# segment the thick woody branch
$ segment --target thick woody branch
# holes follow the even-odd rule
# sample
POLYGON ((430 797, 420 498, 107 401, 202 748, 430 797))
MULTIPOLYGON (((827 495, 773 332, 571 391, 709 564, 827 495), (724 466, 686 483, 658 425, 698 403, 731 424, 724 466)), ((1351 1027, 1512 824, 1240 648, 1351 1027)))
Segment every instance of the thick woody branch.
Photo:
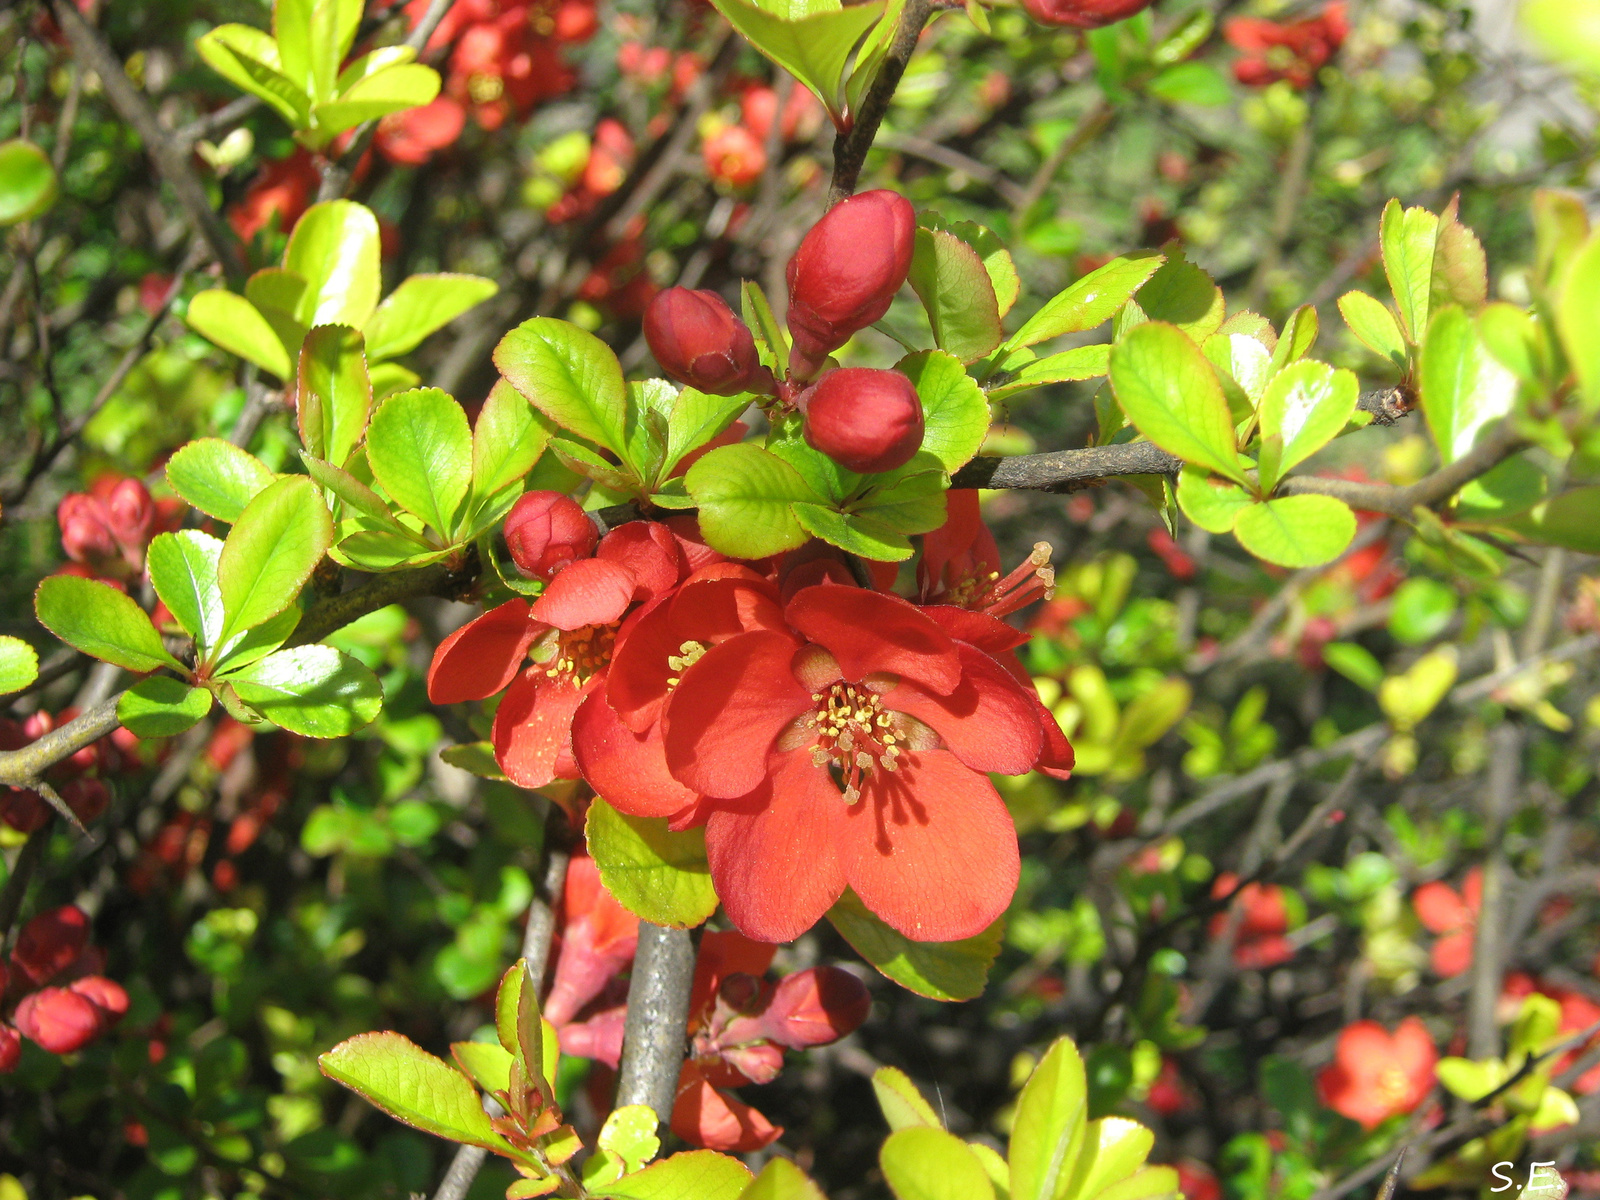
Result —
POLYGON ((690 991, 694 976, 696 952, 689 930, 665 928, 645 922, 640 925, 638 946, 630 981, 617 1105, 644 1104, 652 1108, 663 1125, 670 1121, 678 1077, 684 1055, 690 991))
POLYGON ((851 126, 836 137, 834 151, 835 160, 829 199, 830 206, 854 193, 866 157, 932 10, 929 0, 907 0, 886 57, 862 101, 859 111, 850 114, 851 126))

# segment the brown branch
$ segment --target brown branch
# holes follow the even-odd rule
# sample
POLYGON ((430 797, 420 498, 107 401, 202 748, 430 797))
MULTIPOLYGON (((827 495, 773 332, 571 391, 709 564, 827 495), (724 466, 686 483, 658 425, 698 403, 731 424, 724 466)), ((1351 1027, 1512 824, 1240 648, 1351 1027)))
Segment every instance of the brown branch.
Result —
POLYGON ((907 0, 886 56, 858 111, 850 114, 850 128, 836 136, 834 150, 834 166, 829 198, 830 206, 854 193, 866 157, 932 10, 929 0, 907 0))

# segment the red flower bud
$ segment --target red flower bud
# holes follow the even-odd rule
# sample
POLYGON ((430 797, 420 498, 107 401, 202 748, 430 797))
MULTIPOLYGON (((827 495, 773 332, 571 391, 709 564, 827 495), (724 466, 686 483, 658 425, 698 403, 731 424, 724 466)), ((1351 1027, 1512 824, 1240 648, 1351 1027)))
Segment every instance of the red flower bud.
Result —
POLYGON ((908 377, 895 371, 861 368, 842 368, 827 373, 797 401, 805 419, 805 440, 814 448, 849 469, 861 473, 877 473, 895 469, 910 460, 920 448, 924 432, 924 416, 920 400, 908 377))
POLYGON ((129 1007, 129 998, 124 988, 114 981, 102 976, 92 975, 76 980, 69 985, 69 990, 86 999, 99 1011, 103 1028, 108 1028, 125 1015, 129 1007))
POLYGON ((808 232, 787 267, 790 296, 787 320, 794 342, 791 354, 791 377, 804 381, 816 374, 831 351, 843 345, 856 332, 881 318, 906 278, 912 258, 916 225, 912 204, 897 194, 883 189, 862 193, 838 203, 808 232))
POLYGON ((838 967, 819 967, 789 975, 780 981, 762 1018, 763 1033, 773 1042, 794 1049, 831 1043, 858 1029, 870 1013, 870 995, 855 975, 838 967))
POLYGON ((118 551, 115 539, 107 522, 107 515, 103 505, 97 498, 81 493, 74 493, 63 497, 58 506, 57 514, 63 549, 67 556, 77 562, 96 565, 116 557, 118 551))
POLYGON ((50 987, 28 994, 17 1007, 13 1019, 19 1031, 51 1053, 64 1054, 78 1050, 96 1037, 101 1031, 101 1016, 96 1006, 83 996, 66 988, 50 987))
POLYGON ((103 781, 93 778, 78 778, 61 785, 60 793, 62 798, 82 823, 87 824, 98 818, 105 810, 109 801, 109 790, 103 781))
POLYGON ((18 832, 31 833, 48 823, 52 811, 44 800, 35 791, 19 789, 2 789, 0 793, 0 821, 18 832))
POLYGON ((118 483, 105 502, 106 524, 129 558, 140 559, 153 531, 157 515, 154 501, 143 483, 137 479, 127 478, 118 483))
POLYGON ((644 319, 644 332, 652 352, 668 377, 709 394, 728 395, 759 389, 765 382, 751 331, 716 292, 674 287, 659 293, 651 302, 644 319))
POLYGON ((0 1074, 9 1074, 15 1070, 20 1060, 21 1050, 21 1037, 15 1028, 0 1022, 0 1074))
POLYGON ((38 914, 23 927, 12 953, 12 965, 35 984, 43 984, 67 968, 80 954, 88 940, 89 926, 87 916, 75 906, 69 905, 38 914))
POLYGON ((510 554, 518 569, 530 577, 548 581, 560 570, 577 559, 589 557, 594 551, 598 538, 596 527, 575 500, 550 490, 525 493, 514 505, 505 521, 504 532, 510 554))
POLYGON ((1081 28, 1098 28, 1129 18, 1147 7, 1153 0, 1023 0, 1024 6, 1031 16, 1043 24, 1081 28))

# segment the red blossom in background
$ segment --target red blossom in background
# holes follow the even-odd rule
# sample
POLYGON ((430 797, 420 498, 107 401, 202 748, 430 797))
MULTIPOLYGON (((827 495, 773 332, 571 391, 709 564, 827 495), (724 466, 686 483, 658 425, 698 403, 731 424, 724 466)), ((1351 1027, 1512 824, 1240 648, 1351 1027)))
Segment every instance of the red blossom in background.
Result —
POLYGON ((1236 79, 1249 87, 1264 87, 1281 80, 1287 80, 1293 87, 1303 90, 1310 87, 1318 70, 1334 56, 1348 35, 1345 0, 1335 0, 1314 17, 1289 23, 1246 17, 1233 18, 1224 25, 1224 37, 1242 53, 1234 68, 1236 79))
POLYGON ((767 155, 761 138, 743 125, 729 123, 707 137, 702 144, 702 153, 706 168, 712 179, 736 189, 747 187, 760 178, 767 165, 767 155))
POLYGON ((263 163, 242 198, 228 211, 228 221, 243 242, 249 243, 260 232, 270 227, 287 233, 315 198, 320 179, 314 160, 307 151, 297 150, 287 158, 263 163))
POLYGON ((1214 1171, 1204 1164, 1192 1159, 1183 1159, 1174 1164, 1178 1177, 1179 1191, 1185 1200, 1223 1200, 1223 1189, 1214 1171))
POLYGON ((56 506, 63 550, 74 563, 81 563, 95 573, 115 579, 139 575, 143 569, 145 549, 154 534, 182 519, 182 511, 171 505, 159 506, 141 480, 110 475, 98 478, 87 493, 68 493, 56 506))
POLYGON ((1419 920, 1428 931, 1440 935, 1430 951, 1431 964, 1435 973, 1447 978, 1462 974, 1472 961, 1477 919, 1482 893, 1482 869, 1475 868, 1467 873, 1460 892, 1441 881, 1431 881, 1418 888, 1412 897, 1412 906, 1419 920))
MULTIPOLYGON (((1294 949, 1284 935, 1289 927, 1289 917, 1282 888, 1272 884, 1250 883, 1239 889, 1231 905, 1243 914, 1236 928, 1232 953, 1235 964, 1244 969, 1265 969, 1282 964, 1293 957, 1294 949)), ((1212 887, 1212 896, 1219 899, 1238 888, 1239 878, 1231 873, 1225 872, 1218 875, 1212 887)), ((1224 935, 1232 918, 1226 911, 1213 917, 1208 926, 1209 936, 1214 939, 1224 935)))
POLYGON ((1318 1090, 1323 1104, 1370 1130, 1391 1117, 1412 1112, 1424 1101, 1434 1085, 1434 1069, 1439 1056, 1432 1038, 1419 1018, 1406 1017, 1392 1035, 1376 1022, 1364 1019, 1348 1026, 1339 1034, 1333 1062, 1317 1077, 1318 1090))
POLYGON ((375 143, 380 154, 393 163, 413 166, 427 163, 436 152, 456 143, 465 128, 466 110, 458 100, 448 96, 440 96, 427 105, 386 116, 379 123, 375 143))
POLYGON ((73 1053, 111 1028, 129 1009, 127 992, 118 984, 98 974, 105 956, 89 945, 89 920, 81 910, 70 904, 38 914, 23 927, 11 955, 9 972, 0 966, 0 997, 10 988, 24 991, 11 1016, 9 1025, 0 1021, 0 1075, 15 1069, 20 1057, 19 1033, 53 1054, 73 1053))

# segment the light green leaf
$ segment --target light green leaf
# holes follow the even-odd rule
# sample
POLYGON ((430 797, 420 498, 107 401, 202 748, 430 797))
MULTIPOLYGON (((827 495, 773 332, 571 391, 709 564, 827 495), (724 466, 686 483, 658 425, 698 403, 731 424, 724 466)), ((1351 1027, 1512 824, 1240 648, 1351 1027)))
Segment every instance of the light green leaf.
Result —
POLYGON ((1558 299, 1565 282, 1566 273, 1590 235, 1590 224, 1585 199, 1574 192, 1551 188, 1534 189, 1530 204, 1535 244, 1533 288, 1551 302, 1558 299))
POLYGON ((752 330, 763 364, 780 377, 787 376, 789 363, 789 342, 787 332, 777 319, 765 294, 756 281, 744 280, 741 287, 741 313, 748 327, 752 330))
POLYGON ((0 695, 17 692, 31 685, 38 678, 38 655, 31 646, 20 639, 8 635, 0 637, 0 695))
POLYGON ((737 1159, 709 1150, 681 1152, 610 1184, 602 1185, 590 1194, 599 1200, 738 1200, 752 1181, 752 1173, 737 1159))
POLYGON ((919 1125, 943 1130, 943 1123, 907 1075, 896 1067, 884 1066, 873 1072, 872 1083, 875 1094, 886 1121, 892 1132, 919 1125))
MULTIPOLYGON (((907 0, 887 0, 882 17, 876 25, 872 26, 858 48, 856 59, 846 82, 847 111, 856 112, 876 79, 889 52, 907 0)), ((803 10, 806 3, 785 5, 781 3, 776 6, 769 3, 768 7, 789 7, 803 10)))
POLYGON ((741 1195, 740 1200, 827 1200, 820 1189, 792 1161, 775 1155, 767 1163, 755 1180, 741 1195))
POLYGON ((985 1171, 991 1182, 997 1200, 1010 1200, 1010 1184, 1009 1167, 1004 1157, 990 1146, 980 1142, 969 1142, 968 1147, 985 1171))
POLYGON ((500 1045, 484 1042, 471 1041, 451 1043, 452 1056, 461 1070, 483 1091, 490 1094, 509 1091, 510 1085, 510 1072, 514 1057, 500 1045))
POLYGON ((1010 1168, 1012 1200, 1064 1200, 1071 1194, 1068 1185, 1085 1141, 1087 1110, 1087 1082, 1082 1060, 1073 1041, 1063 1036, 1054 1043, 1031 1075, 1019 1098, 1011 1134, 1008 1158, 1010 1168))
POLYGON ((981 388, 966 372, 957 356, 940 351, 923 351, 901 359, 893 368, 910 378, 922 403, 925 425, 922 451, 936 455, 946 471, 953 473, 977 454, 990 425, 989 403, 981 388))
POLYGON ((1538 504, 1525 514, 1499 522, 1529 540, 1550 545, 1560 546, 1586 554, 1600 555, 1600 485, 1570 489, 1538 504))
POLYGON ((416 52, 410 47, 403 44, 377 48, 354 59, 340 71, 334 85, 333 94, 341 94, 361 79, 367 78, 391 67, 416 61, 416 52))
POLYGON ((373 360, 389 359, 413 350, 424 338, 497 293, 498 285, 493 281, 472 274, 415 274, 405 279, 376 309, 364 327, 368 353, 373 360))
POLYGON ((1319 320, 1316 309, 1310 305, 1303 305, 1292 313, 1286 322, 1272 354, 1272 368, 1274 372, 1281 370, 1304 357, 1314 347, 1319 331, 1319 320))
POLYGON ((948 222, 932 213, 925 213, 920 218, 921 223, 930 228, 942 229, 961 240, 975 251, 987 271, 998 302, 999 314, 1002 318, 1009 312, 1020 292, 1021 283, 1012 257, 1001 238, 991 230, 972 221, 948 222))
POLYGON ((116 708, 119 722, 137 736, 144 739, 174 736, 192 727, 210 712, 213 700, 211 693, 206 690, 166 676, 153 676, 142 681, 121 695, 116 708))
POLYGON ((1526 0, 1521 7, 1522 20, 1544 53, 1592 76, 1600 75, 1600 7, 1591 0, 1526 0))
POLYGON ((381 284, 380 234, 376 218, 370 209, 348 200, 332 200, 313 205, 301 217, 290 236, 283 267, 304 277, 308 286, 296 316, 305 326, 342 325, 361 330, 377 306, 381 284))
POLYGON ((1166 260, 1161 254, 1119 257, 1084 276, 1047 302, 1005 342, 1008 350, 1030 345, 1070 333, 1093 329, 1112 317, 1155 273, 1166 260))
POLYGON ((1088 1200, 1128 1178, 1142 1167, 1153 1145, 1154 1135, 1149 1129, 1132 1120, 1120 1117, 1107 1117, 1089 1122, 1085 1132, 1084 1142, 1068 1185, 1068 1195, 1088 1200))
POLYGON ((226 643, 235 633, 261 625, 290 606, 334 539, 331 516, 308 477, 286 475, 261 492, 242 513, 226 541, 219 558, 217 573, 225 617, 219 643, 226 643))
POLYGON ((1459 304, 1475 315, 1487 301, 1487 266, 1484 248, 1474 232, 1459 221, 1459 194, 1448 202, 1439 218, 1436 229, 1429 311, 1435 311, 1447 305, 1459 304))
POLYGON ((441 80, 437 70, 422 64, 408 63, 388 67, 358 79, 335 100, 315 105, 312 110, 312 118, 320 132, 325 135, 337 134, 358 124, 431 103, 439 95, 441 80))
POLYGON ((245 298, 222 289, 211 289, 198 294, 190 302, 184 319, 191 327, 221 348, 247 360, 285 381, 293 377, 291 349, 285 346, 278 333, 259 310, 245 298))
POLYGON ((473 464, 473 438, 464 409, 453 398, 437 388, 419 388, 388 398, 373 416, 367 435, 367 455, 374 477, 392 499, 439 533, 448 542, 457 532, 457 514, 471 483, 473 464))
POLYGON ((715 449, 696 462, 687 473, 686 484, 698 507, 701 533, 712 547, 733 557, 761 558, 803 545, 809 536, 790 510, 791 503, 826 503, 787 462, 753 444, 745 443, 715 449))
POLYGON ((636 428, 636 416, 629 411, 627 390, 616 354, 598 338, 565 321, 540 317, 528 320, 504 336, 494 352, 494 363, 513 386, 556 424, 618 455, 626 461, 636 428))
POLYGON ((1169 453, 1244 483, 1244 470, 1234 442, 1234 427, 1221 386, 1201 350, 1180 329, 1165 323, 1147 322, 1130 331, 1110 352, 1110 377, 1117 399, 1128 417, 1144 436, 1169 453))
POLYGON ((1249 494, 1237 484, 1186 466, 1180 473, 1176 496, 1179 508, 1199 527, 1209 532, 1218 534, 1231 532, 1240 512, 1254 503, 1249 494))
POLYGON ((183 445, 169 459, 166 468, 167 481, 177 494, 196 509, 229 524, 236 522, 250 502, 274 481, 276 475, 258 459, 236 446, 220 438, 203 438, 183 445))
POLYGON ((359 1034, 320 1056, 317 1063, 325 1075, 353 1091, 394 1118, 410 1126, 450 1140, 481 1146, 503 1153, 510 1150, 510 1143, 494 1132, 475 1089, 464 1075, 395 1032, 359 1034))
POLYGON ((347 326, 325 325, 310 329, 300 349, 295 398, 298 426, 303 445, 312 456, 342 468, 362 438, 368 421, 372 398, 362 335, 347 326))
POLYGON ((1494 359, 1524 382, 1538 384, 1550 370, 1546 329, 1529 312, 1508 303, 1497 302, 1485 306, 1477 315, 1478 334, 1485 347, 1494 359))
POLYGON ((310 100, 303 85, 299 85, 282 71, 278 43, 264 31, 240 24, 226 24, 213 29, 196 41, 196 48, 204 62, 238 88, 265 101, 296 129, 307 128, 310 100))
POLYGON ((863 34, 879 20, 885 9, 881 0, 843 8, 836 0, 805 0, 801 3, 768 0, 761 6, 740 0, 712 0, 720 12, 760 52, 785 69, 817 96, 838 126, 843 126, 842 86, 847 62, 863 34))
POLYGON ((878 521, 812 503, 796 503, 792 505, 793 515, 809 533, 858 557, 876 561, 894 562, 908 560, 914 552, 909 539, 890 526, 878 521))
POLYGON ((1327 665, 1352 682, 1369 691, 1376 691, 1385 676, 1382 665, 1369 650, 1355 642, 1329 642, 1323 646, 1323 660, 1327 665))
POLYGON ((1174 1168, 1165 1166, 1146 1166, 1134 1172, 1119 1182, 1105 1188, 1092 1197, 1086 1197, 1085 1200, 1178 1200, 1180 1194, 1178 1174, 1174 1168))
MULTIPOLYGON (((658 1153, 661 1144, 656 1132, 658 1121, 654 1111, 646 1105, 632 1104, 613 1109, 602 1127, 596 1141, 595 1152, 582 1168, 582 1182, 586 1188, 593 1189, 616 1180, 626 1173, 637 1171, 658 1153)), ((758 1183, 743 1193, 740 1200, 748 1200, 758 1183)))
POLYGON ((34 143, 20 139, 13 139, 0 143, 0 226, 7 226, 34 219, 49 210, 58 196, 59 188, 56 173, 49 157, 34 143))
POLYGON ((213 655, 215 675, 223 675, 236 671, 276 650, 296 631, 302 614, 298 605, 291 605, 276 616, 252 628, 239 631, 227 640, 213 655))
POLYGON ((523 480, 545 450, 551 435, 550 427, 535 412, 526 399, 503 379, 494 386, 479 413, 472 435, 472 490, 479 506, 507 487, 523 480))
POLYGON ((1404 333, 1392 310, 1373 297, 1361 291, 1349 291, 1338 299, 1338 307, 1347 325, 1358 340, 1379 356, 1387 359, 1403 372, 1409 364, 1404 333))
POLYGON ((1117 333, 1124 333, 1126 324, 1140 317, 1177 326, 1198 343, 1219 330, 1225 319, 1225 304, 1221 291, 1203 269, 1185 259, 1180 249, 1170 251, 1166 260, 1137 291, 1131 304, 1119 317, 1117 333))
POLYGON ((1556 310, 1556 326, 1564 349, 1576 376, 1584 410, 1591 414, 1600 409, 1600 233, 1591 236, 1568 269, 1556 310))
POLYGON ((994 1191, 986 1171, 964 1142, 944 1130, 922 1126, 913 1126, 893 1132, 880 1149, 879 1159, 885 1178, 898 1200, 994 1200, 994 1191))
POLYGON ((970 363, 988 354, 999 345, 1002 337, 998 300, 987 268, 973 248, 949 232, 918 227, 908 281, 928 314, 937 346, 955 356, 961 363, 970 363))
POLYGON ((1218 370, 1218 377, 1228 402, 1231 417, 1238 425, 1247 422, 1253 415, 1268 382, 1274 374, 1270 352, 1262 341, 1248 334, 1220 332, 1205 339, 1202 350, 1206 358, 1218 370))
POLYGON ((218 563, 224 546, 220 540, 195 530, 186 530, 176 533, 161 533, 152 540, 147 550, 146 563, 151 583, 157 595, 179 624, 195 640, 197 663, 209 662, 213 650, 220 644, 223 622, 222 602, 217 579, 218 563))
POLYGON ((1016 394, 1052 383, 1080 381, 1105 375, 1109 368, 1110 344, 1090 344, 1024 363, 1008 381, 988 387, 986 393, 991 402, 1006 399, 1016 394))
POLYGON ((228 677, 239 699, 273 723, 293 733, 316 738, 346 737, 369 724, 382 709, 383 693, 377 677, 357 660, 328 646, 312 644, 276 651, 228 677))
POLYGON ((715 909, 718 901, 709 874, 703 828, 674 833, 667 829, 667 820, 631 817, 617 811, 603 798, 597 798, 590 806, 586 827, 589 849, 606 887, 625 908, 651 923, 684 929, 703 923, 715 909))
POLYGON ((1437 238, 1438 217, 1420 206, 1403 210, 1398 200, 1391 199, 1383 212, 1380 225, 1380 242, 1385 269, 1398 309, 1402 329, 1408 341, 1419 344, 1429 324, 1433 269, 1437 238))
POLYGON ((713 396, 687 387, 677 394, 667 418, 667 450, 658 472, 658 478, 667 477, 678 465, 683 457, 725 431, 749 405, 752 397, 746 393, 729 396, 713 396))
POLYGON ((1484 431, 1514 410, 1517 392, 1517 378, 1490 355, 1479 336, 1473 319, 1461 307, 1451 306, 1438 311, 1429 327, 1419 361, 1419 387, 1423 412, 1443 462, 1449 464, 1469 453, 1484 431))
POLYGON ((74 576, 58 575, 46 577, 36 589, 35 609, 39 622, 62 641, 91 656, 140 674, 166 667, 185 673, 183 665, 166 651, 147 614, 128 595, 104 582, 74 576))
POLYGON ((1003 938, 1003 918, 973 937, 952 943, 914 942, 889 927, 870 912, 852 890, 847 890, 828 912, 828 919, 859 954, 887 977, 919 995, 938 1000, 958 1001, 972 999, 981 994, 1003 938))
POLYGON ((843 509, 852 515, 871 519, 901 534, 918 534, 931 532, 944 524, 946 511, 944 495, 948 478, 934 455, 925 450, 919 452, 911 461, 892 472, 876 476, 867 491, 848 501, 843 509))
POLYGON ((1262 443, 1260 460, 1262 488, 1269 491, 1283 474, 1318 451, 1344 429, 1354 412, 1360 387, 1353 373, 1311 360, 1301 360, 1281 370, 1268 384, 1259 404, 1259 427, 1262 443))
POLYGON ((1233 92, 1227 80, 1215 66, 1207 62, 1187 61, 1166 68, 1150 80, 1145 88, 1149 93, 1168 102, 1213 107, 1227 105, 1232 100, 1233 92))
POLYGON ((393 361, 370 363, 369 370, 375 400, 381 400, 399 392, 411 389, 419 385, 420 377, 417 373, 393 361))
POLYGON ((1348 546, 1356 531, 1356 519, 1348 505, 1334 497, 1310 494, 1281 497, 1251 505, 1239 513, 1234 525, 1234 535, 1248 552, 1271 563, 1292 568, 1319 566, 1332 561, 1348 546))
POLYGON ((302 453, 302 458, 312 479, 318 486, 331 493, 359 515, 360 523, 403 538, 409 546, 408 554, 423 550, 432 552, 434 548, 422 536, 396 519, 383 499, 348 471, 302 453))

